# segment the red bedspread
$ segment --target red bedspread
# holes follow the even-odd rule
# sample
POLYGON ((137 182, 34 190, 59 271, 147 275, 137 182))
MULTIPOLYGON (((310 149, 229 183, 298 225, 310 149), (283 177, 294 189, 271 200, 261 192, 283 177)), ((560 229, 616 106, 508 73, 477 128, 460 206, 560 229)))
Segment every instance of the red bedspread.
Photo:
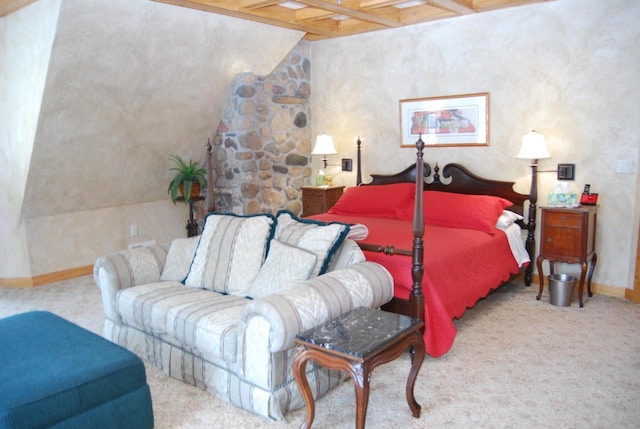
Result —
MULTIPOLYGON (((492 235, 479 231, 467 229, 425 225, 424 244, 424 267, 423 290, 425 298, 425 330, 424 339, 427 353, 434 357, 440 356, 449 351, 453 344, 457 331, 452 320, 462 316, 466 309, 474 306, 478 301, 519 270, 518 266, 512 254, 505 234, 498 230, 492 235)), ((360 242, 411 250, 413 241, 412 222, 393 219, 323 214, 311 217, 323 221, 337 221, 353 224, 365 224, 369 230, 369 236, 360 242)), ((367 260, 378 262, 389 270, 395 280, 394 296, 405 299, 410 295, 412 287, 411 268, 412 258, 408 256, 396 255, 391 256, 376 252, 364 251, 367 260)))

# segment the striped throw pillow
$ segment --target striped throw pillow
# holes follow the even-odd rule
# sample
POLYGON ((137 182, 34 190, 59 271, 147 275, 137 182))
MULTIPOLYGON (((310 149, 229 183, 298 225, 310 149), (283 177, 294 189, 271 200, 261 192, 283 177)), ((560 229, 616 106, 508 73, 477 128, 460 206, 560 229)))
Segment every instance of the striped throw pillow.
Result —
POLYGON ((200 287, 223 293, 245 296, 259 272, 268 251, 268 244, 274 234, 275 218, 270 214, 265 214, 242 216, 231 214, 210 213, 206 218, 205 225, 188 274, 185 281, 186 286, 200 287))

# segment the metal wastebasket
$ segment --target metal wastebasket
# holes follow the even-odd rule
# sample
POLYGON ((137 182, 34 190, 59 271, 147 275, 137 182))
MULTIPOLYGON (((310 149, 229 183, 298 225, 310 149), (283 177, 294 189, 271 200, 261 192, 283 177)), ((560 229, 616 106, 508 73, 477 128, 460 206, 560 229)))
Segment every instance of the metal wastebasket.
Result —
POLYGON ((577 279, 576 277, 566 274, 554 274, 548 276, 549 285, 550 303, 557 306, 570 306, 577 279))

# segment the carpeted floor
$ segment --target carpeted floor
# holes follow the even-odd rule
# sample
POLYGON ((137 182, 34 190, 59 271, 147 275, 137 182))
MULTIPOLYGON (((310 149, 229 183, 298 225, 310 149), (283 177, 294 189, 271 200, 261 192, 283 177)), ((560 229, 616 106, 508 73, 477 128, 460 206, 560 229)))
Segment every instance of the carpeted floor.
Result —
MULTIPOLYGON (((624 300, 598 295, 586 300, 582 310, 574 300, 571 307, 558 307, 550 305, 546 292, 540 302, 535 300, 537 286, 529 288, 513 282, 495 292, 456 322, 459 332, 453 349, 440 359, 426 358, 416 383, 415 396, 423 408, 421 419, 412 418, 403 393, 410 360, 406 355, 391 363, 378 367, 372 375, 367 428, 633 428, 640 427, 640 307, 624 300)), ((166 377, 154 367, 147 365, 147 374, 152 393, 156 428, 270 428, 299 427, 304 419, 304 409, 289 414, 287 422, 270 422, 224 403, 203 391, 166 377)), ((0 289, 0 317, 36 309, 46 309, 97 333, 101 332, 103 315, 99 291, 89 276, 31 289, 0 289)), ((317 402, 314 428, 354 428, 354 391, 351 382, 346 382, 317 402)))

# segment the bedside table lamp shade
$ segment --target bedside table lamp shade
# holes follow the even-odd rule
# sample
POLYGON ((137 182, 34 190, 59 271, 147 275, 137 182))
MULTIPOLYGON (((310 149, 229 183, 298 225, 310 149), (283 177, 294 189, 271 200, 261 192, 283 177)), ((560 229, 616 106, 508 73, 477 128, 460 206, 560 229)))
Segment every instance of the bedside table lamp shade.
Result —
POLYGON ((550 158, 551 156, 547 148, 544 135, 536 132, 534 130, 529 133, 525 134, 522 139, 522 144, 520 150, 516 156, 516 158, 523 159, 530 159, 534 160, 550 158))
POLYGON ((333 154, 337 154, 333 141, 332 137, 324 133, 319 135, 318 134, 315 145, 310 155, 323 155, 323 163, 325 170, 327 167, 327 155, 333 154))

